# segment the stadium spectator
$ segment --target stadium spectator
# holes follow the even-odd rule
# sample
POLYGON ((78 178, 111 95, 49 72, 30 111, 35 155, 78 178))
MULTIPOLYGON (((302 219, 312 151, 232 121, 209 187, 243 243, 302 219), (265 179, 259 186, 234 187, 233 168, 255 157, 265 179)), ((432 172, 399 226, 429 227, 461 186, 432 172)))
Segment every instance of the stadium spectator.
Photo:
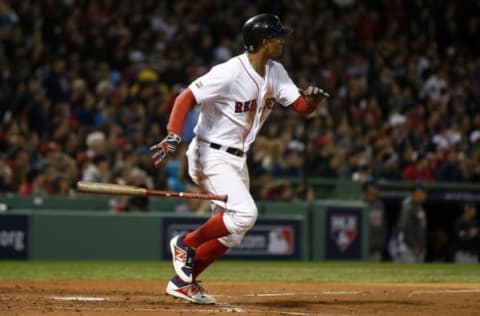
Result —
POLYGON ((412 188, 411 192, 402 202, 401 212, 396 226, 389 242, 389 251, 392 258, 395 262, 405 262, 409 263, 418 262, 423 262, 426 254, 427 238, 427 222, 426 213, 422 205, 426 201, 427 195, 425 187, 421 184, 417 183, 412 188))
POLYGON ((48 191, 45 179, 45 172, 41 169, 32 169, 28 171, 27 176, 21 185, 18 192, 20 195, 27 196, 31 195, 34 196, 46 196, 48 193, 48 191))
POLYGON ((12 176, 12 171, 10 167, 8 166, 7 162, 6 155, 2 154, 0 156, 0 193, 3 193, 11 191, 10 184, 12 176))
POLYGON ((377 182, 373 179, 369 179, 364 182, 362 187, 363 191, 363 201, 369 206, 369 211, 370 243, 369 241, 370 248, 369 252, 370 260, 375 261, 381 261, 383 256, 387 239, 387 231, 388 229, 386 220, 385 207, 383 202, 379 198, 380 189, 377 182))
POLYGON ((92 162, 86 166, 87 167, 83 170, 82 181, 101 182, 110 182, 110 169, 108 159, 106 155, 101 154, 97 154, 97 155, 93 157, 92 162))
POLYGON ((403 169, 402 176, 403 180, 411 182, 420 181, 433 182, 435 178, 434 177, 431 168, 431 164, 427 156, 423 154, 419 154, 415 153, 415 156, 412 163, 407 166, 403 169))
POLYGON ((455 253, 454 258, 455 262, 464 263, 479 263, 480 243, 480 224, 476 218, 477 210, 475 205, 471 203, 468 203, 464 205, 462 213, 460 217, 455 224, 455 253))
MULTIPOLYGON (((302 178, 304 170, 284 170, 282 153, 286 153, 290 140, 302 140, 309 154, 307 176, 353 178, 364 179, 372 175, 381 179, 478 182, 480 178, 480 113, 480 65, 478 15, 480 9, 478 1, 437 2, 427 1, 320 1, 267 3, 215 1, 191 6, 187 0, 169 1, 113 2, 2 0, 0 6, 0 150, 7 155, 5 163, 12 172, 9 185, 1 189, 17 193, 29 169, 38 168, 49 153, 31 149, 36 145, 55 143, 58 151, 77 161, 80 167, 76 174, 66 173, 66 183, 75 183, 96 153, 103 154, 114 164, 121 164, 132 150, 163 138, 171 102, 186 83, 203 73, 214 64, 243 50, 236 38, 238 28, 252 12, 274 11, 298 32, 291 37, 282 60, 300 87, 313 82, 325 88, 332 96, 329 107, 310 120, 305 131, 305 121, 289 111, 276 111, 263 129, 253 152, 253 162, 271 173, 302 178), (438 18, 436 12, 456 12, 438 18), (206 5, 212 18, 204 19, 206 5), (427 159, 412 158, 412 152, 427 159)), ((142 164, 142 168, 158 187, 166 188, 157 171, 142 164)), ((196 113, 191 112, 187 124, 194 124, 196 113)), ((114 181, 113 177, 105 177, 104 181, 114 181)), ((183 135, 187 141, 192 135, 183 135)))
POLYGON ((279 159, 271 166, 270 171, 273 177, 282 178, 300 178, 303 176, 304 154, 304 144, 300 142, 296 141, 291 141, 286 147, 280 159, 279 159))
MULTIPOLYGON (((139 168, 128 168, 124 166, 115 170, 116 176, 115 183, 120 184, 130 185, 138 187, 147 188, 151 188, 151 182, 147 175, 145 171, 139 168)), ((147 196, 122 196, 116 199, 111 209, 112 213, 129 212, 146 212, 150 210, 150 198, 147 196)))

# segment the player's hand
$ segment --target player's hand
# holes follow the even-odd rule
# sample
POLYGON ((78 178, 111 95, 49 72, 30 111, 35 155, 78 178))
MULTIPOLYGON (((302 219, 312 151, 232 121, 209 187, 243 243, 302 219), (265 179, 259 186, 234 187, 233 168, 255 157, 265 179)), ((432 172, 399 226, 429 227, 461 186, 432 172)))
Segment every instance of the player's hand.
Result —
POLYGON ((152 152, 152 158, 154 162, 155 167, 157 167, 165 160, 173 155, 176 150, 176 148, 181 141, 181 137, 174 133, 170 133, 160 142, 150 147, 150 149, 152 152))
POLYGON ((319 103, 330 96, 329 94, 322 89, 318 87, 314 86, 309 86, 308 88, 302 91, 303 96, 308 100, 306 101, 312 101, 315 103, 319 103))
POLYGON ((330 97, 330 95, 322 89, 316 86, 309 86, 305 89, 299 91, 308 105, 310 114, 307 115, 308 118, 314 117, 318 115, 326 115, 328 111, 326 99, 330 97))

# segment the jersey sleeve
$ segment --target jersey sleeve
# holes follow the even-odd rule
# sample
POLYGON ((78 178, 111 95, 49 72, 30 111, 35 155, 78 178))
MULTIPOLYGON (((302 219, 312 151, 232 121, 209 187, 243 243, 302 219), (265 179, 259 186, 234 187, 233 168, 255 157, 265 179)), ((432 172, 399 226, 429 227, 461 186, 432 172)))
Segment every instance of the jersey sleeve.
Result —
POLYGON ((280 104, 284 106, 288 106, 292 104, 297 100, 300 95, 298 87, 295 84, 291 79, 288 74, 284 67, 280 64, 276 62, 276 78, 277 82, 276 95, 276 101, 280 104))
POLYGON ((225 66, 218 65, 213 67, 212 67, 210 71, 192 82, 189 87, 193 94, 197 102, 200 104, 207 101, 211 101, 224 96, 228 95, 230 87, 230 83, 231 77, 228 70, 225 66))

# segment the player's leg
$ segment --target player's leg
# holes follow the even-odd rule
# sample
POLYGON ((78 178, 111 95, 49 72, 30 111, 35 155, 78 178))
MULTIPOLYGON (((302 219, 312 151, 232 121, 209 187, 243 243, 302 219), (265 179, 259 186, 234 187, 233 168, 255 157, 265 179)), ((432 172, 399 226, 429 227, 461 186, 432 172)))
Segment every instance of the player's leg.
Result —
MULTIPOLYGON (((249 192, 247 167, 244 160, 235 160, 228 156, 220 154, 212 150, 193 150, 189 149, 189 173, 193 180, 202 185, 207 191, 229 195, 227 203, 215 201, 219 207, 228 210, 224 212, 217 212, 205 223, 185 236, 177 236, 171 241, 170 246, 172 251, 174 267, 177 274, 184 282, 193 282, 192 270, 194 266, 195 252, 203 243, 232 234, 244 235, 254 224, 257 217, 257 208, 249 192)), ((222 247, 217 244, 218 248, 222 247)))
POLYGON ((230 248, 225 245, 218 239, 214 239, 208 241, 204 243, 197 249, 195 259, 195 264, 193 268, 193 280, 196 280, 199 275, 208 267, 214 262, 224 256, 224 255, 228 250, 230 248))
POLYGON ((213 239, 202 244, 197 250, 195 258, 195 264, 193 268, 193 282, 185 282, 176 275, 169 281, 166 290, 167 294, 198 304, 214 304, 216 301, 214 297, 205 293, 204 289, 198 285, 196 281, 198 276, 215 261, 222 257, 230 248, 240 243, 244 235, 231 234, 218 239, 213 239))
POLYGON ((166 293, 176 298, 183 299, 196 304, 215 304, 216 300, 210 295, 206 294, 203 288, 196 282, 185 282, 181 280, 178 276, 174 276, 168 283, 166 289, 166 293))
MULTIPOLYGON (((167 294, 198 304, 214 304, 215 300, 213 297, 205 293, 204 289, 197 284, 196 280, 197 276, 215 261, 223 256, 229 248, 222 243, 217 239, 212 239, 200 245, 196 250, 192 275, 193 282, 185 282, 176 275, 169 281, 166 290, 167 294)), ((215 207, 213 213, 223 213, 223 209, 215 207)))
MULTIPOLYGON (((214 262, 219 259, 231 248, 241 243, 245 233, 240 234, 231 234, 217 239, 213 239, 204 243, 197 249, 195 259, 195 264, 193 268, 193 278, 195 281, 199 274, 201 273, 214 262)), ((249 188, 249 178, 247 166, 246 165, 242 168, 240 173, 242 181, 249 188)), ((219 207, 218 207, 212 212, 216 213, 221 212, 226 212, 219 207)), ((225 211, 227 212, 235 212, 233 211, 225 211)))
POLYGON ((253 226, 257 217, 257 207, 249 191, 248 171, 246 165, 243 161, 229 161, 222 155, 213 156, 211 159, 203 161, 203 178, 200 184, 209 192, 214 192, 218 194, 228 194, 228 202, 214 201, 215 205, 227 211, 222 213, 217 212, 204 224, 192 232, 186 235, 183 241, 186 245, 197 249, 203 242, 231 234, 243 234, 253 226))
POLYGON ((205 223, 193 231, 186 234, 183 239, 183 243, 188 247, 196 249, 205 242, 230 234, 230 232, 226 226, 224 219, 224 212, 219 212, 210 217, 205 223))
POLYGON ((245 234, 232 234, 225 236, 218 239, 211 240, 203 244, 197 249, 197 253, 195 257, 195 264, 193 270, 193 279, 196 280, 199 275, 214 262, 219 259, 231 248, 241 243, 242 240, 245 234))
POLYGON ((217 167, 219 170, 218 174, 213 175, 202 181, 208 187, 210 192, 215 192, 213 187, 226 188, 218 192, 224 192, 221 194, 228 194, 227 211, 215 213, 208 221, 193 231, 188 233, 184 236, 176 236, 171 242, 171 247, 174 258, 174 267, 177 274, 184 282, 192 282, 192 271, 194 264, 195 250, 200 247, 203 243, 231 234, 243 234, 253 226, 257 217, 257 208, 246 186, 243 182, 237 171, 228 165, 224 164, 217 167))

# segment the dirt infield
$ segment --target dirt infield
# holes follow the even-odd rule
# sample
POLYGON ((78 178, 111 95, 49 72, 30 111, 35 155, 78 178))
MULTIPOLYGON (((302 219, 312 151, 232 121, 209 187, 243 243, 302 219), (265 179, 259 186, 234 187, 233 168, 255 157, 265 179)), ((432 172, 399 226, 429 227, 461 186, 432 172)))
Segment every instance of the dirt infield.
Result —
POLYGON ((202 306, 190 304, 164 295, 165 281, 107 281, 53 280, 51 281, 0 281, 0 315, 174 315, 229 315, 233 314, 260 315, 478 315, 480 310, 480 284, 455 284, 449 283, 427 284, 372 284, 360 283, 344 284, 301 282, 290 283, 274 282, 217 282, 209 281, 202 283, 217 299, 218 305, 202 306))

